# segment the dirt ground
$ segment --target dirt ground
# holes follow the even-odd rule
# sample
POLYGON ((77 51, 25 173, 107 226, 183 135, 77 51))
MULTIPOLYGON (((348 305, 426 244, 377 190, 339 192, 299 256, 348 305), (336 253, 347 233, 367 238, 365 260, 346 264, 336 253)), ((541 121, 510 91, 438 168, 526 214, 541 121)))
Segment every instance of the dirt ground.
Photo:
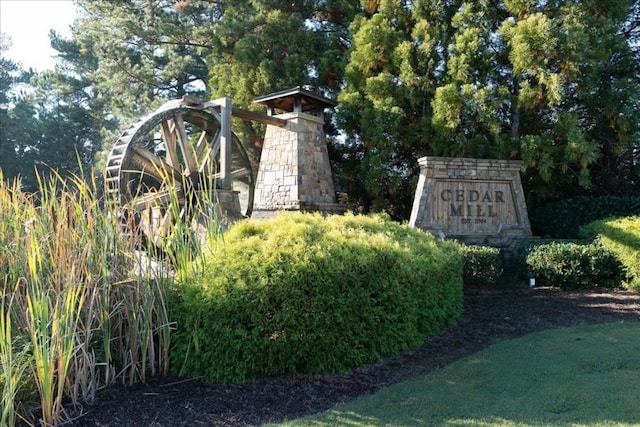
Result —
POLYGON ((348 402, 360 396, 373 393, 392 384, 432 371, 499 341, 547 329, 610 322, 640 322, 640 295, 619 290, 562 291, 552 288, 543 288, 514 290, 469 288, 465 291, 464 316, 457 325, 427 339, 421 347, 378 363, 362 367, 346 374, 314 377, 304 375, 262 379, 248 383, 224 385, 208 385, 195 380, 176 378, 154 378, 143 384, 131 386, 113 386, 99 392, 97 403, 83 408, 83 413, 72 424, 76 426, 256 426, 264 423, 296 418, 322 411, 348 402))

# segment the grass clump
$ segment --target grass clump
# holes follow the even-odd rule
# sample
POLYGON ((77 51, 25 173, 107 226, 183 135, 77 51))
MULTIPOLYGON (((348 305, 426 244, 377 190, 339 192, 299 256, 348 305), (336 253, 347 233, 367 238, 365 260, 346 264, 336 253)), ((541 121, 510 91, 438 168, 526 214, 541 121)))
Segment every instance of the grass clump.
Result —
POLYGON ((441 241, 424 232, 393 222, 384 216, 323 216, 308 214, 282 214, 271 220, 249 220, 234 224, 218 241, 213 242, 204 260, 183 271, 177 286, 176 304, 172 309, 179 328, 173 335, 172 366, 177 374, 202 377, 210 381, 237 381, 260 376, 293 373, 314 374, 343 371, 419 345, 425 337, 448 325, 452 325, 461 315, 462 299, 461 260, 456 243, 441 241))
POLYGON ((23 194, 19 181, 5 182, 0 170, 0 299, 0 374, 3 397, 0 425, 11 425, 19 418, 30 424, 59 425, 69 420, 71 413, 63 406, 77 408, 94 400, 97 390, 118 380, 132 382, 145 379, 146 374, 167 373, 170 323, 166 303, 166 278, 135 273, 138 263, 133 255, 137 242, 122 236, 118 220, 98 196, 97 180, 78 177, 66 180, 54 175, 48 180, 41 182, 38 194, 23 194))
POLYGON ((636 292, 640 292, 640 216, 631 216, 622 218, 601 220, 592 222, 581 229, 581 234, 586 237, 595 238, 606 248, 615 254, 624 267, 628 279, 625 283, 625 287, 636 292))

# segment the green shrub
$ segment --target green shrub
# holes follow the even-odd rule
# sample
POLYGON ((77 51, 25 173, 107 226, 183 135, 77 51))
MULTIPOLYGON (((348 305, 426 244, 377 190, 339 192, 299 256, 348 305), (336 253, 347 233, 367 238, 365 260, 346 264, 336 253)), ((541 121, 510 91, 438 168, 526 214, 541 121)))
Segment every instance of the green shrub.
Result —
POLYGON ((455 322, 462 313, 462 269, 457 244, 439 240, 427 233, 393 222, 384 216, 332 216, 327 218, 309 214, 282 214, 271 220, 247 220, 234 224, 221 238, 210 245, 210 251, 202 259, 180 273, 172 312, 178 326, 172 338, 172 368, 175 374, 202 377, 209 381, 236 381, 267 375, 294 373, 316 374, 343 371, 419 345, 425 337, 455 322))
POLYGON ((572 242, 555 242, 530 246, 525 255, 525 264, 528 271, 533 274, 542 285, 558 286, 564 289, 571 289, 585 287, 619 287, 623 278, 623 272, 621 264, 613 253, 596 241, 589 244, 580 244, 572 242))
POLYGON ((493 285, 497 284, 503 272, 503 266, 501 252, 496 248, 485 246, 474 246, 461 244, 460 247, 463 263, 463 280, 465 285, 493 285))
POLYGON ((593 238, 598 238, 602 245, 615 254, 622 264, 629 280, 624 284, 628 288, 636 291, 640 291, 640 216, 634 216, 631 217, 603 220, 592 222, 581 229, 581 233, 584 237, 593 238))
POLYGON ((613 217, 620 217, 640 214, 640 197, 604 196, 595 197, 591 196, 580 196, 551 203, 536 209, 530 215, 531 226, 534 235, 541 236, 547 236, 560 239, 576 239, 579 235, 579 228, 593 221, 613 217))

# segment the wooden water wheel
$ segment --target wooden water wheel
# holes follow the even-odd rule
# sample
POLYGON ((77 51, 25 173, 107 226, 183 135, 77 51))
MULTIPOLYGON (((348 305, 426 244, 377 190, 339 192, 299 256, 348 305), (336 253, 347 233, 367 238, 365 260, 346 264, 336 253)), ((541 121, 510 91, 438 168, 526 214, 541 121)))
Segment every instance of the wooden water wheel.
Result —
POLYGON ((185 98, 168 102, 152 113, 144 117, 124 131, 114 144, 107 161, 106 172, 106 192, 116 204, 119 214, 125 221, 128 232, 142 233, 146 240, 161 248, 169 241, 177 221, 190 225, 196 218, 211 215, 212 207, 218 204, 219 190, 237 190, 242 193, 243 207, 239 206, 240 216, 250 216, 253 203, 254 175, 249 157, 237 137, 230 132, 231 116, 231 103, 207 102, 185 98))

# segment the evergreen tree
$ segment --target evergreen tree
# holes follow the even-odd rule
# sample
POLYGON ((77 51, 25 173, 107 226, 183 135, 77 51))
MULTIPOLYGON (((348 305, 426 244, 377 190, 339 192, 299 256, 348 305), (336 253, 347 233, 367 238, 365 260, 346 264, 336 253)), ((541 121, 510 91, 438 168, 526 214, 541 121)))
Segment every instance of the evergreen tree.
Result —
POLYGON ((10 47, 11 40, 5 35, 0 32, 0 167, 6 180, 20 178, 25 191, 32 191, 36 189, 35 171, 33 162, 32 141, 37 140, 39 124, 36 117, 35 109, 29 97, 29 81, 34 73, 30 71, 24 71, 20 64, 6 58, 4 54, 10 47))
POLYGON ((77 46, 81 55, 92 55, 97 64, 89 77, 95 89, 108 99, 113 112, 116 116, 130 120, 141 116, 166 99, 178 98, 186 94, 205 95, 209 69, 205 60, 211 49, 210 33, 213 23, 219 19, 226 6, 224 1, 133 0, 127 1, 93 0, 75 0, 80 12, 73 26, 73 41, 77 46))
POLYGON ((434 1, 382 1, 362 3, 369 8, 354 20, 352 27, 353 43, 346 71, 346 87, 340 97, 340 122, 347 134, 344 157, 353 173, 348 181, 365 209, 385 209, 398 218, 407 218, 413 198, 411 176, 416 177, 415 158, 422 155, 459 156, 525 160, 525 185, 538 200, 585 190, 603 192, 638 191, 640 184, 637 179, 638 106, 638 59, 632 49, 633 33, 637 38, 637 5, 623 0, 604 2, 594 0, 581 2, 524 0, 434 1))
POLYGON ((567 2, 543 6, 514 1, 506 3, 510 16, 501 26, 501 33, 507 44, 513 77, 519 82, 513 93, 518 97, 514 109, 528 119, 521 121, 520 131, 514 135, 520 146, 520 153, 528 170, 533 190, 540 196, 549 197, 576 192, 576 185, 603 193, 610 193, 625 190, 621 183, 626 182, 637 188, 638 182, 633 183, 633 168, 619 168, 631 151, 638 131, 631 128, 639 121, 637 103, 640 87, 637 75, 638 66, 621 31, 629 12, 629 2, 623 1, 602 2, 588 1, 579 3, 567 2))
POLYGON ((18 156, 13 129, 15 126, 15 117, 11 112, 12 104, 15 100, 12 91, 19 80, 18 75, 20 71, 18 64, 5 57, 4 54, 10 47, 10 41, 4 33, 0 33, 0 169, 2 169, 5 179, 12 179, 18 175, 19 171, 18 156))
POLYGON ((339 98, 338 124, 346 133, 345 143, 341 148, 341 164, 339 177, 344 188, 362 207, 365 212, 385 210, 397 219, 408 218, 418 174, 417 158, 443 150, 434 145, 434 135, 432 102, 438 82, 442 79, 443 65, 448 54, 446 47, 451 36, 451 17, 457 8, 457 2, 442 0, 428 0, 409 2, 383 0, 379 2, 366 2, 364 11, 351 23, 352 47, 345 73, 346 85, 339 98))
POLYGON ((35 86, 34 101, 36 114, 40 127, 40 136, 32 151, 36 157, 36 164, 42 164, 45 172, 47 167, 53 169, 63 176, 79 173, 81 168, 87 170, 92 166, 102 146, 102 139, 101 132, 108 127, 109 121, 99 114, 100 103, 94 103, 92 96, 79 81, 63 74, 59 70, 52 72, 44 72, 31 82, 35 86))
MULTIPOLYGON (((20 175, 24 191, 36 191, 38 187, 36 174, 47 175, 53 171, 63 176, 79 173, 81 168, 88 169, 92 164, 101 144, 101 130, 105 128, 108 121, 101 116, 99 105, 92 100, 93 93, 80 78, 69 70, 66 76, 61 68, 39 74, 31 71, 25 72, 16 64, 0 56, 0 64, 2 83, 0 94, 0 116, 2 120, 0 135, 0 165, 7 180, 20 175)), ((63 42, 51 34, 54 44, 63 42)))
MULTIPOLYGON (((55 71, 47 73, 46 79, 42 81, 44 85, 48 85, 50 93, 53 90, 69 110, 70 126, 76 128, 82 134, 77 136, 83 140, 81 146, 85 147, 81 163, 86 166, 93 164, 97 171, 103 171, 107 155, 110 150, 114 140, 119 136, 121 124, 126 119, 116 114, 120 102, 112 98, 110 92, 103 93, 100 89, 100 85, 94 84, 95 75, 99 73, 99 60, 94 51, 84 49, 75 37, 66 40, 53 32, 50 36, 52 46, 57 52, 57 65, 55 71)), ((43 94, 48 90, 43 89, 39 92, 43 94)))
MULTIPOLYGON (((357 0, 309 1, 238 0, 228 4, 221 19, 213 27, 211 37, 213 48, 208 58, 210 69, 209 83, 212 98, 227 96, 238 106, 260 111, 264 107, 251 105, 254 97, 297 86, 302 86, 329 97, 335 97, 341 86, 345 56, 347 49, 348 25, 357 8, 357 0)), ((248 149, 252 149, 257 161, 265 126, 250 122, 242 122, 235 125, 236 133, 242 137, 248 149)))

